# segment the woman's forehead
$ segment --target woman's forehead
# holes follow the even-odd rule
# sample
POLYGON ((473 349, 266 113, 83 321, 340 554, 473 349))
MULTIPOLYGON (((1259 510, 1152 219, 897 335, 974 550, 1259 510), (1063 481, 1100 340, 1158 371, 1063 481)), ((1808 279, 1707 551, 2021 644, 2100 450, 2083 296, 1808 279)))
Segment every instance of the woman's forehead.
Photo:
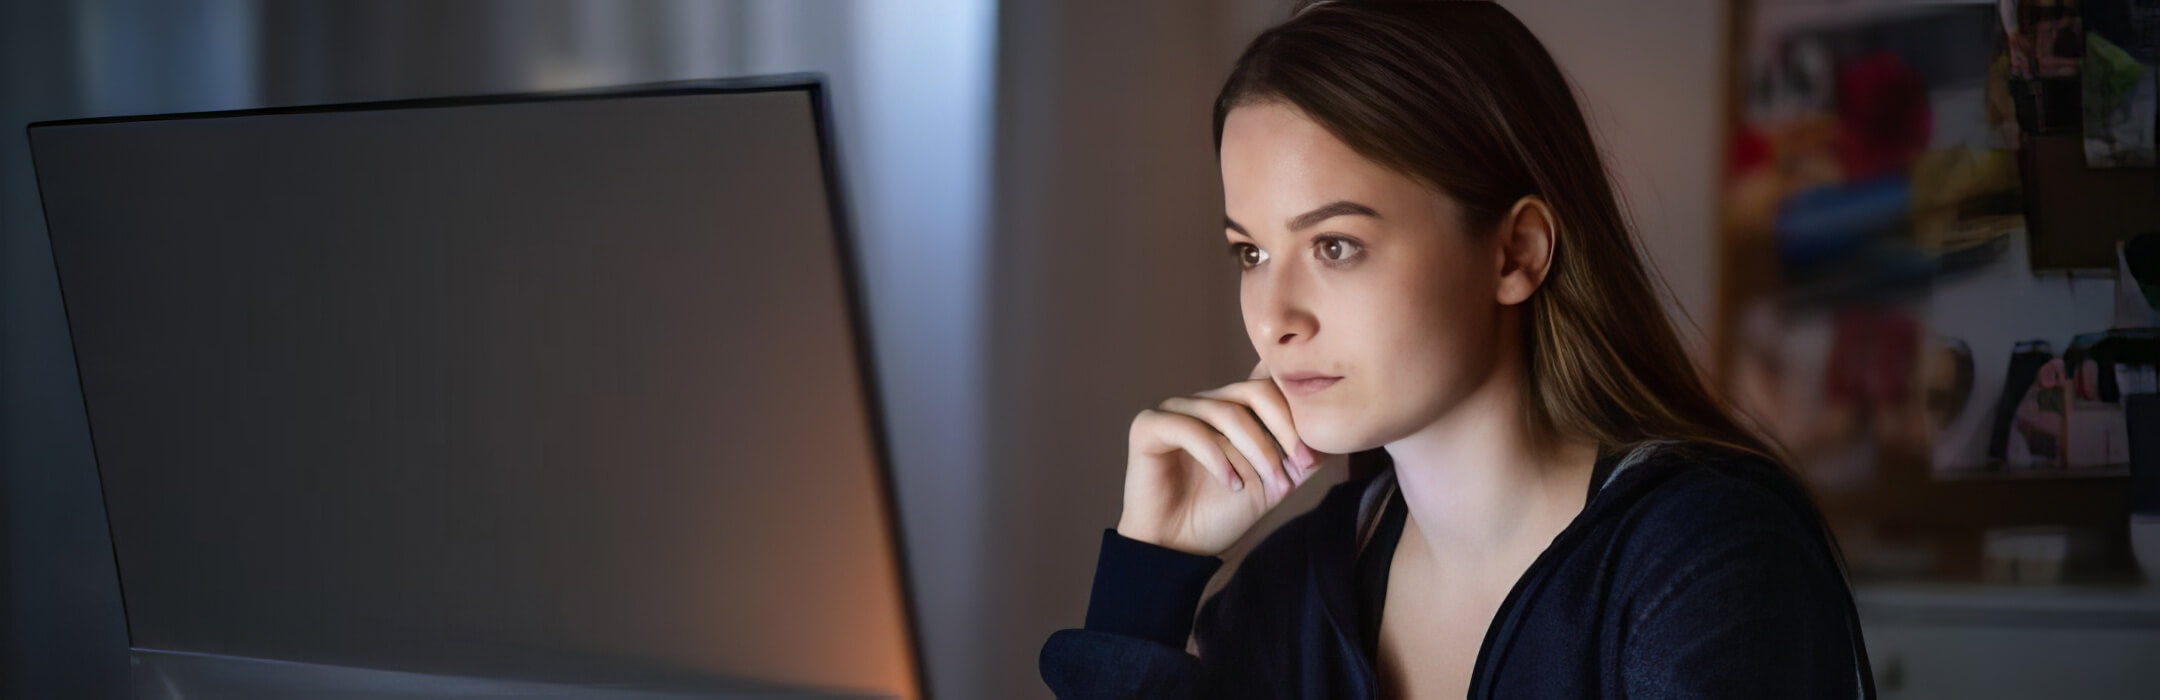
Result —
POLYGON ((1226 175, 1235 167, 1238 172, 1280 173, 1302 168, 1324 167, 1338 169, 1362 165, 1374 166, 1332 133, 1294 107, 1277 100, 1243 106, 1232 111, 1225 122, 1222 157, 1226 175))
POLYGON ((1287 229, 1302 214, 1340 202, 1354 203, 1377 212, 1381 218, 1421 218, 1433 208, 1440 194, 1421 182, 1364 157, 1300 111, 1277 101, 1239 107, 1226 118, 1221 160, 1226 216, 1249 231, 1287 229))

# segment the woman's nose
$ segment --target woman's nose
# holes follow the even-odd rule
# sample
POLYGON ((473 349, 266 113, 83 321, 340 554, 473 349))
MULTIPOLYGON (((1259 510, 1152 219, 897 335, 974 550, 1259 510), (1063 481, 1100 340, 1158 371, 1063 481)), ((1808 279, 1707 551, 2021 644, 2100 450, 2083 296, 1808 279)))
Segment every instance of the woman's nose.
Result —
POLYGON ((1286 345, 1311 337, 1316 330, 1317 323, 1315 318, 1296 296, 1280 285, 1276 285, 1271 289, 1263 291, 1259 300, 1261 340, 1281 345, 1286 345))

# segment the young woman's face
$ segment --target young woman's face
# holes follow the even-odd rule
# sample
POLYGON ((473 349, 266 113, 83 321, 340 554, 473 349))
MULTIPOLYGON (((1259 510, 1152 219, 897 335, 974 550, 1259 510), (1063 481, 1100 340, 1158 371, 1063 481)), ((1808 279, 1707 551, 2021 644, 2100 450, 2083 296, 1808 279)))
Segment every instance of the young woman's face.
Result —
POLYGON ((1288 400, 1300 439, 1317 451, 1340 454, 1386 445, 1436 422, 1490 375, 1501 350, 1500 255, 1490 237, 1465 230, 1453 200, 1419 181, 1367 160, 1291 105, 1268 101, 1235 108, 1225 119, 1220 158, 1226 202, 1226 237, 1241 275, 1242 316, 1252 344, 1288 400), (1304 374, 1340 378, 1334 381, 1299 382, 1304 374))

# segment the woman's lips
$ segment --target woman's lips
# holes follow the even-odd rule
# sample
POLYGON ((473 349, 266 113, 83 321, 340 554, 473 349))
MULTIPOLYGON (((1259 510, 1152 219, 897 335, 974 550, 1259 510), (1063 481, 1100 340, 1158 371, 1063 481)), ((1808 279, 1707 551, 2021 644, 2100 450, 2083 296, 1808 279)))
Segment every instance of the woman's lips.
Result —
POLYGON ((1303 379, 1288 380, 1284 382, 1285 390, 1295 394, 1312 394, 1323 390, 1340 381, 1341 377, 1315 377, 1303 379))

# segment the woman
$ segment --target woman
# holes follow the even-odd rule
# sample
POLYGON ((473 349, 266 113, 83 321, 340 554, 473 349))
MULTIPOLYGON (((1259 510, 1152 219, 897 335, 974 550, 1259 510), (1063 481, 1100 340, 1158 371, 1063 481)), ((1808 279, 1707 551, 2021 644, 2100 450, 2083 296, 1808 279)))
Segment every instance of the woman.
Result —
POLYGON ((1042 648, 1040 672, 1060 697, 1075 698, 1820 697, 1873 696, 1863 645, 1839 558, 1815 507, 1764 441, 1741 427, 1696 376, 1657 301, 1581 113, 1562 74, 1528 29, 1492 3, 1321 1, 1255 38, 1230 75, 1214 109, 1230 252, 1239 266, 1244 323, 1261 360, 1254 379, 1163 402, 1132 421, 1122 519, 1104 537, 1085 628, 1057 631, 1042 648), (1332 454, 1350 454, 1379 468, 1334 486, 1319 505, 1268 534, 1219 593, 1193 612, 1223 552, 1332 454))

